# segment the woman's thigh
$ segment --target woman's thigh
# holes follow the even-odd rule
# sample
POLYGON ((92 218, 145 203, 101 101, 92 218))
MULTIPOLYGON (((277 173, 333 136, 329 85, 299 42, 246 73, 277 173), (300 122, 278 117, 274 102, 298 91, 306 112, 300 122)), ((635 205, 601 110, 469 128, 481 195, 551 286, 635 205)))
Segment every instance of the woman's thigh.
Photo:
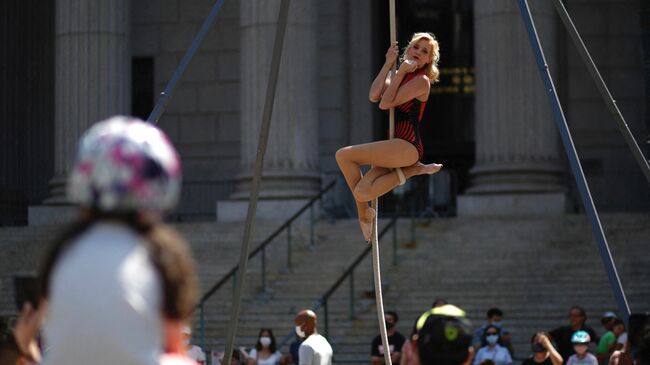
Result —
POLYGON ((392 168, 410 166, 416 163, 419 156, 416 148, 410 143, 404 140, 395 138, 397 139, 386 140, 351 146, 343 148, 338 152, 343 154, 346 159, 351 160, 361 165, 371 165, 381 167, 392 168))

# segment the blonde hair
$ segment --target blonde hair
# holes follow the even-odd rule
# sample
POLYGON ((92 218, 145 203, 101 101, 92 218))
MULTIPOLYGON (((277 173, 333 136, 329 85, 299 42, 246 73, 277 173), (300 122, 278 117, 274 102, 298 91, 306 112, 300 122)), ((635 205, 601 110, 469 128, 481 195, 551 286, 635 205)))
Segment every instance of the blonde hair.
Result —
POLYGON ((438 68, 438 64, 440 57, 440 53, 439 44, 435 37, 432 33, 424 32, 417 32, 419 33, 414 33, 409 43, 404 50, 400 58, 400 62, 403 62, 407 52, 409 51, 409 49, 422 39, 428 39, 432 46, 432 61, 424 65, 425 72, 428 77, 432 83, 439 81, 439 76, 440 72, 438 68))

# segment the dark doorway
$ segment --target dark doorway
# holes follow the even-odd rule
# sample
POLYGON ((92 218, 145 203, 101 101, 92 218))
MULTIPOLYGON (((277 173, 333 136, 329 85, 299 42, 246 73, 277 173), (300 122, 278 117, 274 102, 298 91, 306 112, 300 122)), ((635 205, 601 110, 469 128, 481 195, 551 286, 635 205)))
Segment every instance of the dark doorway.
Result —
MULTIPOLYGON (((468 170, 474 163, 474 75, 473 34, 473 2, 469 0, 401 0, 396 2, 397 36, 400 48, 406 47, 413 33, 424 31, 433 33, 439 41, 441 50, 440 69, 441 73, 440 82, 433 86, 421 125, 421 133, 425 149, 423 163, 436 162, 443 163, 453 176, 454 191, 461 193, 469 184, 468 170)), ((389 44, 389 25, 388 2, 374 2, 374 54, 379 55, 376 59, 375 70, 380 68, 384 60, 382 56, 389 44)), ((385 138, 388 122, 388 114, 377 110, 374 118, 382 123, 376 123, 375 139, 385 138)), ((426 190, 426 179, 417 179, 412 182, 420 190, 426 190)))
POLYGON ((40 204, 48 195, 48 181, 53 176, 54 72, 54 17, 55 11, 54 0, 5 0, 0 3, 0 131, 0 215, 0 225, 19 225, 27 223, 27 206, 40 204))

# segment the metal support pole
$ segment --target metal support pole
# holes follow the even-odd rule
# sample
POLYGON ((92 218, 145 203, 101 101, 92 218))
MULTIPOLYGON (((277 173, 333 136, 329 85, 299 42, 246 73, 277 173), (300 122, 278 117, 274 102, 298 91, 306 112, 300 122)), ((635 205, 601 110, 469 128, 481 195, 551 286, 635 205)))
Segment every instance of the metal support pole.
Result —
POLYGON ((648 183, 650 183, 650 167, 647 161, 629 128, 622 114, 598 70, 585 45, 561 0, 554 0, 555 7, 577 50, 586 66, 600 93, 603 99, 617 123, 617 125, 633 155, 637 163, 641 169, 648 183))
POLYGON ((185 53, 179 65, 175 70, 170 80, 161 94, 152 111, 146 120, 151 123, 156 124, 164 112, 167 103, 171 97, 178 81, 179 81, 202 42, 220 10, 225 0, 217 0, 213 6, 208 16, 202 25, 200 29, 194 38, 189 49, 185 53))
POLYGON ((593 233, 596 239, 602 260, 606 270, 618 307, 619 312, 627 323, 630 314, 630 310, 602 227, 596 208, 594 204, 569 130, 545 58, 528 5, 527 0, 518 0, 520 11, 538 67, 540 74, 545 86, 550 103, 554 113, 554 119, 559 132, 579 191, 584 205, 586 214, 590 221, 593 233))
POLYGON ((280 65, 282 50, 287 22, 289 6, 289 0, 281 0, 275 37, 271 61, 270 70, 265 99, 253 176, 251 187, 250 201, 248 207, 239 264, 239 274, 232 304, 224 357, 224 364, 230 364, 239 320, 241 298, 245 281, 250 243, 252 235, 259 192, 265 152, 267 147, 272 113, 280 65))

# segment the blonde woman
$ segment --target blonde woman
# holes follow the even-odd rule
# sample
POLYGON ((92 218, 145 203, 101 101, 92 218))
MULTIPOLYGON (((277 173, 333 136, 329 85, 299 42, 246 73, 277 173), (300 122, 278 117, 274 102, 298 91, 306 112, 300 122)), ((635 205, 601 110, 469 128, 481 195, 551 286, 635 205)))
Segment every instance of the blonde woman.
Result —
POLYGON ((361 230, 367 242, 371 238, 371 223, 376 213, 369 207, 368 202, 390 191, 412 176, 436 173, 442 168, 441 164, 424 164, 420 162, 423 154, 423 146, 420 138, 419 127, 432 83, 438 81, 439 72, 437 65, 440 55, 438 42, 431 33, 416 33, 412 37, 401 58, 401 63, 395 75, 391 75, 390 70, 397 61, 399 50, 397 43, 391 45, 386 54, 386 61, 370 87, 369 98, 372 103, 379 103, 379 108, 383 110, 395 108, 395 134, 393 139, 345 147, 337 151, 336 160, 356 201, 361 230), (370 165, 371 169, 363 176, 359 168, 364 165, 370 165))

